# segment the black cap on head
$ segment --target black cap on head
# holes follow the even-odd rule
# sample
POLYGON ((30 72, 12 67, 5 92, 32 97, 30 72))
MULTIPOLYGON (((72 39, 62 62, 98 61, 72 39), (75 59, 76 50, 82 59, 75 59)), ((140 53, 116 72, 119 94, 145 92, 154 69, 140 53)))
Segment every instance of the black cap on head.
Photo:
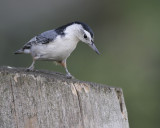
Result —
POLYGON ((56 32, 61 35, 64 35, 64 31, 66 28, 67 27, 73 24, 78 24, 82 25, 83 29, 89 32, 92 38, 94 37, 94 34, 92 29, 86 24, 82 22, 76 21, 74 22, 72 22, 57 28, 58 29, 55 29, 56 32))
POLYGON ((72 23, 78 24, 81 24, 84 29, 90 33, 92 38, 93 38, 94 34, 92 29, 86 24, 82 22, 76 21, 72 23))

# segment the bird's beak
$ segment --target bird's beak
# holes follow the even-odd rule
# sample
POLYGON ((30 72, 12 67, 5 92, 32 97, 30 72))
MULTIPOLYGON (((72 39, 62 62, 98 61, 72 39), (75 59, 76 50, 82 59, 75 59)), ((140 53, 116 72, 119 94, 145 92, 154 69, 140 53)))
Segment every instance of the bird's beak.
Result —
POLYGON ((100 53, 96 47, 93 41, 92 43, 88 45, 98 54, 100 54, 100 53))

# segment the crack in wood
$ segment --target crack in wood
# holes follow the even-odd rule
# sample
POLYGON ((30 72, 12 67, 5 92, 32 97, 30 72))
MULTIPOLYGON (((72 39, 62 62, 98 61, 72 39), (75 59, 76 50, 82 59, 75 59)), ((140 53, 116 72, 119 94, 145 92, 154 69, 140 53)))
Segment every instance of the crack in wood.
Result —
POLYGON ((16 121, 16 127, 18 128, 18 122, 16 113, 15 102, 14 94, 12 82, 12 81, 10 77, 11 88, 11 92, 13 105, 14 116, 16 121))
POLYGON ((78 101, 79 105, 81 118, 83 127, 84 128, 84 121, 82 108, 80 97, 80 95, 78 91, 76 89, 77 93, 78 101))
POLYGON ((115 89, 117 95, 118 101, 119 99, 120 109, 123 115, 123 103, 122 94, 122 90, 117 88, 118 89, 115 89))

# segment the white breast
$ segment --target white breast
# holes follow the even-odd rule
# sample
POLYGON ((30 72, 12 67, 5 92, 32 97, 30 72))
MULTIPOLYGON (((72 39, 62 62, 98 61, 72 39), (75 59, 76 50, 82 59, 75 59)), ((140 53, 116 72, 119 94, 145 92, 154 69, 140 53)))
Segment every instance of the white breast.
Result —
POLYGON ((31 51, 32 56, 38 58, 40 60, 46 60, 61 61, 67 59, 76 47, 79 40, 76 38, 72 38, 72 39, 64 37, 62 38, 61 39, 59 35, 54 41, 47 44, 40 44, 32 46, 31 51))

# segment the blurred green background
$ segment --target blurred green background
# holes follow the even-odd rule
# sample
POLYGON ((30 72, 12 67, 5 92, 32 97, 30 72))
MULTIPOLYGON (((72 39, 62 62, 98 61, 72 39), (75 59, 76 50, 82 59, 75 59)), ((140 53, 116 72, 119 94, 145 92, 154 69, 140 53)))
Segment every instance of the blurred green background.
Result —
MULTIPOLYGON (((81 21, 87 23, 93 30, 95 34, 95 43, 101 54, 100 56, 96 55, 89 47, 81 42, 78 45, 76 49, 68 59, 68 67, 70 72, 77 78, 81 80, 96 82, 112 86, 120 87, 123 89, 128 112, 129 118, 129 123, 131 128, 160 128, 160 92, 159 94, 160 86, 160 1, 156 0, 148 1, 137 0, 131 1, 109 0, 104 0, 100 1, 96 0, 23 0, 0 0, 0 65, 6 65, 20 67, 28 67, 32 61, 30 55, 13 55, 13 52, 18 49, 34 36, 44 31, 55 28, 64 24, 74 21, 81 21)), ((36 69, 43 69, 61 72, 65 72, 62 66, 56 66, 51 62, 36 62, 36 69)))

